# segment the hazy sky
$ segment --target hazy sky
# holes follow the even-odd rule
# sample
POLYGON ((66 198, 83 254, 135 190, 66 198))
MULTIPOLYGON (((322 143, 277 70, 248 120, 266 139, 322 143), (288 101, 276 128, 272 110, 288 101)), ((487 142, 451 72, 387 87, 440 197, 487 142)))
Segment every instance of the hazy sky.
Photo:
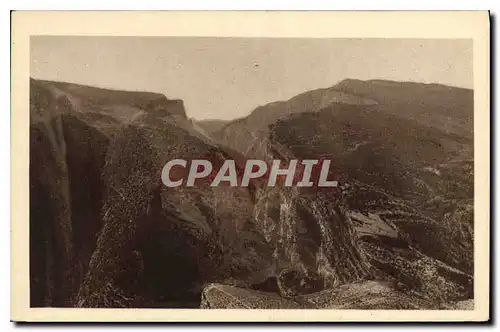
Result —
POLYGON ((304 91, 333 86, 344 78, 371 79, 385 79, 444 84, 472 88, 472 42, 467 40, 355 39, 295 39, 160 37, 38 37, 31 38, 31 76, 35 78, 70 82, 109 88, 158 92, 165 94, 169 98, 183 98, 188 116, 198 119, 218 118, 229 119, 245 116, 256 107, 273 101, 286 100, 304 91))

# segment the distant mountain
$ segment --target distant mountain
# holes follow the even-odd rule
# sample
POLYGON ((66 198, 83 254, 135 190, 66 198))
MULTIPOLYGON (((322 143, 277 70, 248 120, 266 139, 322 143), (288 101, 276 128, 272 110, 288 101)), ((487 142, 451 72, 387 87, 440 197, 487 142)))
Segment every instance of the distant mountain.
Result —
POLYGON ((473 94, 472 90, 456 88, 433 84, 410 83, 376 80, 367 82, 347 79, 330 88, 315 90, 303 93, 284 102, 275 102, 257 108, 246 117, 236 120, 225 126, 218 132, 212 135, 222 142, 240 151, 245 151, 256 156, 263 156, 266 152, 260 153, 262 143, 266 138, 269 125, 280 119, 288 117, 292 114, 308 112, 318 112, 325 108, 336 105, 356 105, 363 109, 369 109, 412 120, 424 125, 442 130, 446 133, 459 135, 471 140, 473 132, 472 113, 473 105, 473 94))
POLYGON ((379 81, 345 81, 333 87, 306 92, 287 101, 260 106, 247 117, 229 122, 188 120, 182 102, 155 93, 107 90, 67 83, 31 80, 30 85, 30 289, 32 306, 83 307, 130 307, 279 308, 283 307, 400 309, 407 308, 446 309, 473 298, 473 196, 472 91, 441 86, 379 81), (315 188, 267 187, 263 181, 253 182, 250 187, 211 187, 204 180, 194 187, 166 188, 161 182, 161 171, 167 161, 175 159, 209 159, 215 167, 232 158, 241 170, 247 158, 279 159, 330 158, 341 182, 339 190, 331 191, 315 188))
POLYGON ((246 155, 258 156, 264 158, 266 152, 260 150, 263 148, 262 144, 266 139, 266 134, 269 125, 281 118, 285 118, 292 114, 306 112, 315 112, 320 110, 329 105, 336 104, 359 105, 373 105, 377 103, 374 100, 345 93, 329 88, 331 89, 319 89, 303 93, 285 102, 274 102, 257 108, 246 117, 235 120, 226 125, 217 132, 212 133, 212 136, 234 149, 238 151, 243 151, 246 155))
POLYGON ((228 123, 231 121, 225 120, 217 120, 209 119, 207 120, 197 120, 196 123, 199 126, 204 130, 209 133, 213 133, 218 131, 222 128, 228 123))
POLYGON ((409 82, 401 82, 382 80, 372 80, 366 81, 347 79, 332 87, 336 90, 372 99, 378 102, 380 110, 386 112, 419 122, 427 126, 437 128, 449 133, 457 134, 472 139, 473 135, 473 91, 469 89, 453 87, 439 84, 428 84, 409 82))

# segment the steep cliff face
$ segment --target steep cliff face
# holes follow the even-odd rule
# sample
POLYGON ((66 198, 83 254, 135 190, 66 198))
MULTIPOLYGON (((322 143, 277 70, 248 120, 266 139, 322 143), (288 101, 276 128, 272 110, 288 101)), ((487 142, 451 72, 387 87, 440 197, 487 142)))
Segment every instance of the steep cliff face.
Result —
POLYGON ((97 238, 104 224, 102 212, 106 205, 106 180, 110 175, 105 173, 109 144, 121 136, 122 127, 141 121, 143 113, 158 111, 151 105, 164 105, 163 112, 167 113, 166 107, 173 106, 173 116, 185 118, 182 103, 168 100, 155 94, 111 91, 65 83, 31 80, 30 93, 30 233, 30 258, 31 306, 72 306, 76 304, 78 290, 88 270, 90 260, 96 247, 97 238))
POLYGON ((67 84, 31 80, 31 117, 30 202, 31 294, 32 306, 141 307, 198 306, 202 287, 208 282, 230 280, 235 282, 251 280, 253 274, 269 268, 272 250, 252 223, 253 195, 251 188, 213 188, 203 181, 192 188, 167 188, 161 184, 161 171, 166 162, 172 159, 209 159, 217 168, 227 159, 241 159, 236 152, 224 149, 191 127, 180 101, 170 101, 157 95, 131 92, 113 92, 67 84))
POLYGON ((31 306, 62 306, 71 304, 95 244, 95 236, 101 226, 99 215, 102 203, 102 187, 101 172, 109 138, 104 133, 78 118, 76 111, 67 96, 53 93, 47 85, 32 80, 31 90, 30 165, 30 278, 32 291, 31 306))
POLYGON ((210 160, 215 164, 221 164, 226 157, 224 151, 205 144, 182 129, 170 124, 158 122, 157 125, 139 126, 126 126, 109 145, 103 175, 105 182, 105 194, 102 212, 104 225, 90 263, 89 269, 79 294, 79 306, 103 307, 127 306, 159 306, 174 303, 186 305, 198 301, 202 287, 209 282, 231 278, 241 279, 245 276, 266 268, 270 249, 250 224, 251 198, 249 191, 244 188, 235 188, 226 194, 219 188, 213 188, 203 181, 193 188, 167 188, 161 184, 161 170, 168 160, 183 158, 188 160, 202 158, 210 160), (250 246, 256 251, 247 251, 250 246))
MULTIPOLYGON (((255 206, 254 214, 255 222, 264 233, 268 241, 273 245, 274 251, 273 257, 276 263, 275 276, 279 281, 280 273, 286 272, 291 269, 310 280, 311 284, 318 283, 313 289, 322 289, 372 276, 373 271, 366 258, 356 245, 354 231, 351 224, 347 222, 338 195, 322 192, 323 188, 313 192, 297 188, 276 187, 261 194, 255 206)), ((307 288, 306 284, 299 279, 303 286, 307 288)), ((296 287, 299 285, 289 285, 288 287, 296 287)))

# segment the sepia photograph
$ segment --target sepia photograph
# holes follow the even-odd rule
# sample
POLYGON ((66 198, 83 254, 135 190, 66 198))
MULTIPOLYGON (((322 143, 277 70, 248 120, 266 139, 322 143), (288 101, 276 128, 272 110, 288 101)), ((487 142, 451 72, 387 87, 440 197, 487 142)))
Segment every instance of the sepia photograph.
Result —
MULTIPOLYGON (((489 110, 484 97, 489 85, 478 86, 478 59, 473 36, 434 37, 306 36, 127 35, 59 33, 27 34, 28 48, 23 102, 29 109, 24 119, 26 147, 26 200, 22 204, 27 221, 13 219, 13 223, 25 223, 27 293, 29 309, 197 309, 206 313, 220 309, 290 309, 290 321, 298 310, 338 312, 354 310, 363 315, 386 309, 390 318, 401 311, 472 312, 480 307, 487 316, 489 251, 482 251, 482 287, 478 288, 477 246, 489 243, 487 214, 479 221, 476 213, 479 200, 488 206, 489 188, 478 188, 478 130, 489 129, 489 110)), ((479 174, 489 176, 489 146, 482 144, 479 174)))

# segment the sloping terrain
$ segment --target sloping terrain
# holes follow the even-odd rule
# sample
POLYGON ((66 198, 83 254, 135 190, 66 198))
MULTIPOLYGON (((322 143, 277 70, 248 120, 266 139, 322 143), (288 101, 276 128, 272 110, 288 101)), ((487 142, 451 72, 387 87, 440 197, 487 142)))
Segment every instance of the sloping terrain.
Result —
MULTIPOLYGON (((224 144, 246 152, 248 157, 316 159, 331 159, 341 174, 342 193, 334 204, 319 189, 312 193, 301 188, 299 193, 287 195, 286 189, 280 191, 280 204, 291 201, 292 221, 276 223, 266 215, 255 220, 267 220, 266 229, 283 228, 284 223, 291 231, 284 241, 282 236, 279 241, 297 265, 304 265, 304 261, 324 261, 313 268, 329 280, 332 288, 360 279, 396 280, 399 287, 409 294, 417 295, 438 306, 454 300, 472 297, 473 269, 473 184, 472 91, 444 86, 383 81, 363 81, 346 80, 331 88, 304 93, 313 101, 300 108, 294 98, 286 102, 276 103, 258 108, 246 118, 234 121, 215 134, 224 144), (345 244, 338 244, 339 226, 332 226, 327 215, 314 215, 317 206, 324 206, 323 211, 337 211, 351 235, 347 236, 362 259, 350 265, 345 244), (318 91, 333 93, 338 90, 360 98, 344 102, 320 103, 321 95, 318 91), (362 267, 360 277, 343 279, 340 275, 356 276, 349 266, 362 267), (268 107, 269 111, 259 124, 260 114, 268 107), (446 126, 438 120, 447 115, 446 126), (329 248, 329 254, 324 258, 324 248, 329 248), (308 196, 312 199, 301 204, 308 196), (335 231, 328 233, 328 226, 335 231)), ((271 212, 269 196, 264 195, 257 207, 268 206, 265 210, 271 212)))
POLYGON ((426 87, 413 83, 344 81, 332 88, 306 92, 286 102, 273 103, 256 109, 248 117, 225 124, 199 122, 187 119, 182 102, 154 93, 107 90, 66 83, 30 80, 30 281, 32 306, 83 307, 147 307, 260 308, 450 308, 473 298, 473 171, 471 131, 472 121, 472 91, 443 87, 426 87), (243 169, 246 158, 281 159, 331 159, 341 187, 334 189, 265 186, 265 181, 253 181, 249 187, 210 187, 207 180, 198 181, 194 187, 166 188, 161 182, 161 171, 167 160, 178 159, 209 159, 216 168, 227 159, 235 159, 238 169, 243 169), (447 128, 436 122, 426 123, 425 113, 452 114, 447 128), (407 110, 402 105, 410 95, 416 96, 407 110))

